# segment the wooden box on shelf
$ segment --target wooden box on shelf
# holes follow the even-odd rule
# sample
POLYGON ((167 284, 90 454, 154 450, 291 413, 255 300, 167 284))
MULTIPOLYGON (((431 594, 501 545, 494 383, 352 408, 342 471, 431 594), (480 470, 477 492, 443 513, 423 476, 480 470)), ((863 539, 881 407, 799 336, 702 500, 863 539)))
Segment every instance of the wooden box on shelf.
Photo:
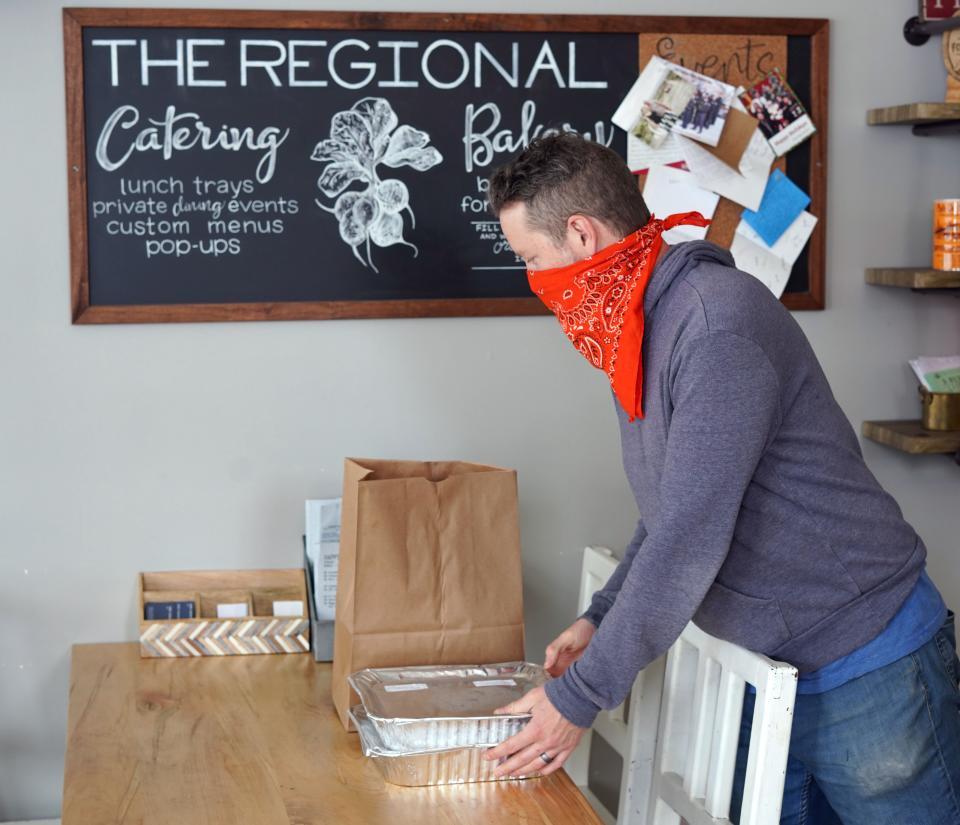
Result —
POLYGON ((142 657, 184 657, 309 652, 309 621, 304 571, 301 567, 295 569, 146 572, 139 574, 140 650, 142 657), (176 605, 167 611, 179 615, 192 614, 192 618, 147 618, 147 606, 151 604, 176 605), (234 611, 247 614, 228 618, 217 617, 220 608, 228 603, 234 611), (300 615, 287 615, 296 612, 296 602, 300 603, 300 615))

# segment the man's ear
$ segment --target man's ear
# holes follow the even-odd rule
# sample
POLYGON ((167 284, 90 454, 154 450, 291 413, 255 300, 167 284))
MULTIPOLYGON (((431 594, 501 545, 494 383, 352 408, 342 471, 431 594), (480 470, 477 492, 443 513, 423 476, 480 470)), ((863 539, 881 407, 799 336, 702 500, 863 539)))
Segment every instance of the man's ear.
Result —
POLYGON ((567 234, 568 240, 578 251, 587 256, 592 255, 600 248, 598 227, 590 217, 582 214, 573 214, 567 220, 567 234))

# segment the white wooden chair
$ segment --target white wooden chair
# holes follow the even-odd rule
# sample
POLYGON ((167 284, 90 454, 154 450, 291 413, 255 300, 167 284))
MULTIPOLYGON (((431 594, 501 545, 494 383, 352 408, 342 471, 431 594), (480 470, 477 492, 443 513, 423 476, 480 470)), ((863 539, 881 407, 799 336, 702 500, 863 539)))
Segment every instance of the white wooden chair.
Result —
MULTIPOLYGON (((669 652, 640 672, 630 696, 629 724, 625 723, 623 708, 600 714, 594 729, 622 755, 624 764, 617 821, 621 825, 678 825, 682 817, 690 825, 724 825, 728 820, 745 685, 748 681, 758 690, 749 748, 740 825, 774 825, 779 822, 797 677, 796 669, 713 637, 690 622, 669 652)), ((584 555, 579 609, 585 610, 594 591, 602 587, 618 563, 607 548, 586 547, 584 555)))

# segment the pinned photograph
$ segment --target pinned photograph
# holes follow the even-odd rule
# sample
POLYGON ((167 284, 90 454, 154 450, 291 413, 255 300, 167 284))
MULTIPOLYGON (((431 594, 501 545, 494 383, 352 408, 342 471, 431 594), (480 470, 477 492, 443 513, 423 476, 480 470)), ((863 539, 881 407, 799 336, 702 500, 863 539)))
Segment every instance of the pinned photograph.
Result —
POLYGON ((750 114, 757 119, 761 130, 778 157, 782 156, 815 133, 816 129, 805 108, 778 69, 774 69, 761 81, 749 89, 740 91, 740 99, 750 114))
POLYGON ((723 82, 674 65, 669 75, 674 77, 673 83, 684 82, 691 92, 680 111, 674 128, 677 133, 694 139, 710 146, 717 146, 722 135, 731 103, 735 95, 734 87, 723 82))
POLYGON ((654 149, 661 148, 674 125, 678 116, 671 110, 669 106, 659 101, 647 101, 642 106, 640 118, 634 126, 631 133, 654 149))
POLYGON ((654 148, 662 147, 669 133, 674 132, 715 147, 719 142, 735 90, 732 86, 656 57, 652 57, 613 117, 614 123, 654 148))

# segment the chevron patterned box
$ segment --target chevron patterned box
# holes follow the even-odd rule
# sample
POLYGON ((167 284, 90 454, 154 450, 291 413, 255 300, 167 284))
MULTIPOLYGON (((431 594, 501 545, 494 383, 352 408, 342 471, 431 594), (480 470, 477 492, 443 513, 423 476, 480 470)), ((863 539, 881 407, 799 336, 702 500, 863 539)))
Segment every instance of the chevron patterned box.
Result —
POLYGON ((140 657, 182 657, 293 653, 305 653, 310 651, 310 633, 305 574, 302 568, 263 570, 179 571, 144 573, 139 574, 140 632, 140 657), (187 616, 192 602, 194 618, 146 619, 146 604, 179 605, 178 614, 187 616), (221 616, 239 613, 244 615, 228 618, 221 616))

